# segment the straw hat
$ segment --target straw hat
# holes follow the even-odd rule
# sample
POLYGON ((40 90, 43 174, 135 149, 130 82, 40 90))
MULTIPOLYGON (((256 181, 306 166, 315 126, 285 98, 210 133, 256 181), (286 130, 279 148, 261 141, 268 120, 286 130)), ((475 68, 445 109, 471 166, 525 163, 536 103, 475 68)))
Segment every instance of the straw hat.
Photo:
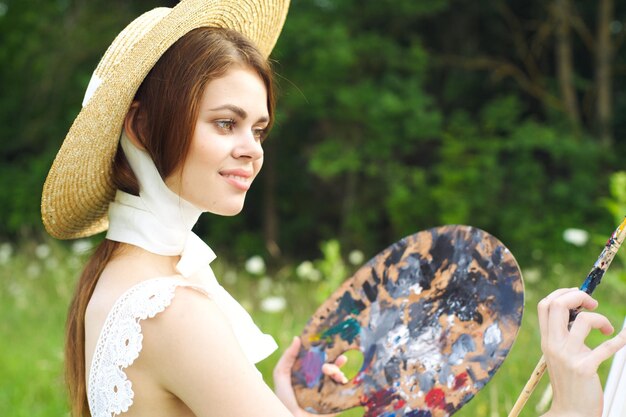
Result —
POLYGON ((107 209, 115 194, 115 188, 112 182, 112 163, 118 144, 124 118, 138 88, 149 71, 168 48, 185 34, 198 27, 221 27, 236 30, 253 42, 265 57, 270 55, 286 18, 289 0, 182 0, 173 8, 156 8, 140 16, 126 27, 111 44, 98 65, 87 90, 83 107, 70 129, 54 161, 44 185, 41 206, 43 222, 47 231, 53 236, 60 239, 71 239, 89 236, 108 229, 107 209))

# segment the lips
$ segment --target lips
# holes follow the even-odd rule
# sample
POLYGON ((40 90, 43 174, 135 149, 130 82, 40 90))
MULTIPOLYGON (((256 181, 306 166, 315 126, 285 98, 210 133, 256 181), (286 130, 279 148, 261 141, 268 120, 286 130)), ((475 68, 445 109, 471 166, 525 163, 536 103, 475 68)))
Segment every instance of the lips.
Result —
POLYGON ((252 181, 253 177, 252 172, 240 169, 236 169, 232 170, 223 170, 218 173, 230 184, 236 188, 242 191, 246 191, 250 188, 252 181))

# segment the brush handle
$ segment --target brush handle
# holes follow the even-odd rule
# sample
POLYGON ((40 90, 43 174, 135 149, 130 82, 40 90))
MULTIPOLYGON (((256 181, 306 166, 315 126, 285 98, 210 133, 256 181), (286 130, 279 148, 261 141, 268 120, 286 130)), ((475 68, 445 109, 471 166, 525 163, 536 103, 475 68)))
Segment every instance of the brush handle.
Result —
MULTIPOLYGON (((594 292, 595 288, 599 285, 604 274, 611 264, 616 254, 626 237, 626 216, 621 223, 616 229, 608 240, 603 250, 594 264, 591 270, 588 274, 580 289, 590 295, 594 292)), ((570 311, 569 322, 572 323, 581 309, 577 308, 570 311)))
POLYGON ((532 374, 518 398, 512 409, 508 415, 508 417, 517 417, 525 405, 530 396, 536 387, 539 383, 546 369, 546 363, 545 358, 546 357, 542 356, 536 366, 532 374))
POLYGON ((612 234, 598 258, 586 278, 580 289, 588 294, 592 294, 604 274, 609 267, 621 245, 626 237, 626 216, 621 223, 612 234))

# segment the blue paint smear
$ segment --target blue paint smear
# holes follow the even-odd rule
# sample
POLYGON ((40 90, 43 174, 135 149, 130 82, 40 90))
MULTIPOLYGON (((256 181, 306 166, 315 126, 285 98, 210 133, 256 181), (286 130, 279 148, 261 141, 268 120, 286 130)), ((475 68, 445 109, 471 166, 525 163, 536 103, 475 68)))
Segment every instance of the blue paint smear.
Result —
POLYGON ((376 346, 377 345, 373 344, 364 352, 364 355, 363 364, 360 371, 358 372, 362 372, 365 370, 370 366, 373 359, 376 353, 376 346))
POLYGON ((307 387, 310 388, 316 386, 320 381, 322 374, 322 366, 326 360, 326 354, 322 347, 318 346, 314 346, 305 354, 301 361, 301 370, 307 387))
POLYGON ((339 335, 341 338, 351 344, 359 334, 361 329, 360 325, 356 319, 350 317, 337 325, 330 328, 323 332, 321 336, 322 339, 328 339, 328 343, 332 343, 332 337, 335 335, 339 335))
POLYGON ((431 411, 427 410, 412 410, 404 414, 404 417, 432 417, 431 411))
POLYGON ((449 358, 449 362, 451 365, 455 365, 464 360, 466 355, 471 352, 475 352, 476 348, 474 341, 470 336, 466 334, 462 334, 454 343, 452 347, 452 351, 449 358))
POLYGON ((424 262, 419 254, 415 253, 408 256, 404 261, 406 264, 399 269, 398 273, 398 277, 396 281, 388 281, 385 286, 385 288, 391 297, 395 299, 409 296, 411 291, 410 288, 417 283, 424 289, 430 289, 431 282, 430 282, 434 275, 432 274, 425 276, 422 273, 421 266, 424 262))
POLYGON ((360 300, 355 300, 349 292, 345 292, 339 301, 339 305, 337 311, 337 315, 343 315, 358 314, 365 308, 365 304, 360 300))

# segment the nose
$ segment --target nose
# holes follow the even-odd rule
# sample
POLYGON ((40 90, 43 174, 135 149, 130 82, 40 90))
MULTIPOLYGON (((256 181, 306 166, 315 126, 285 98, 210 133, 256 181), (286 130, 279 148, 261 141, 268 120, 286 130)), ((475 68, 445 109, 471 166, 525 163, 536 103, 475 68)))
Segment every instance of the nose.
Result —
POLYGON ((236 145, 233 150, 233 156, 236 158, 249 158, 255 160, 263 157, 264 152, 260 141, 255 137, 251 131, 245 133, 241 135, 236 145))

